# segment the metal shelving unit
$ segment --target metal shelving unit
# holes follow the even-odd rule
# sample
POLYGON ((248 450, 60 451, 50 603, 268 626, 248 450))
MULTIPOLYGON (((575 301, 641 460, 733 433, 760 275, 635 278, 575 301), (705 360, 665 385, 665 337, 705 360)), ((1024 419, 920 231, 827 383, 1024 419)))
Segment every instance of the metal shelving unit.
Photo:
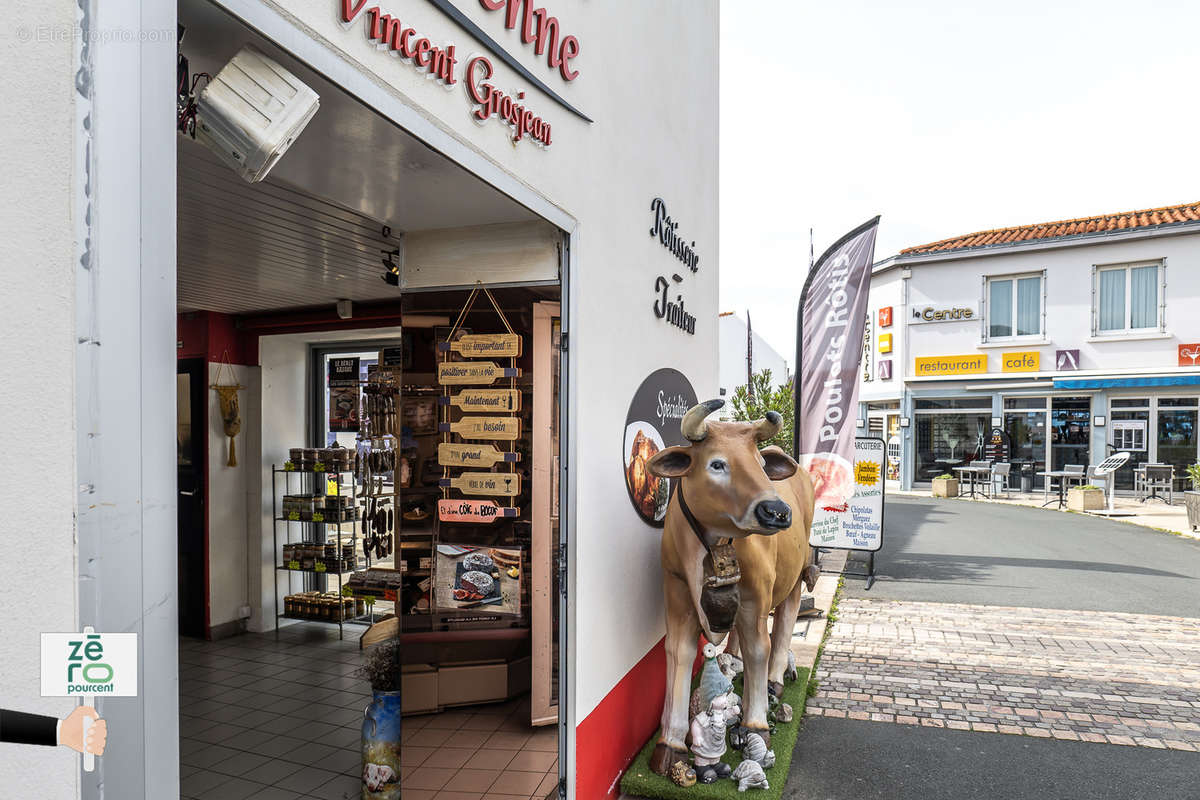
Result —
MULTIPOLYGON (((330 528, 336 529, 340 564, 343 526, 348 526, 356 565, 358 560, 358 524, 357 487, 353 477, 349 480, 351 513, 349 519, 331 522, 291 519, 281 516, 279 484, 279 475, 283 475, 283 494, 293 494, 291 476, 297 476, 300 484, 295 493, 327 494, 328 480, 336 481, 339 496, 344 486, 343 475, 353 475, 351 470, 335 471, 302 471, 282 468, 272 465, 273 559, 277 562, 282 558, 281 544, 294 542, 326 545, 330 528), (298 540, 292 540, 292 524, 301 526, 298 540), (280 539, 280 524, 284 526, 282 543, 280 539)), ((343 577, 352 573, 355 569, 343 570, 294 569, 278 563, 275 570, 273 599, 276 622, 275 631, 278 638, 280 619, 289 619, 335 625, 339 627, 339 639, 344 638, 344 625, 353 620, 340 614, 338 620, 325 620, 280 613, 279 576, 281 572, 315 575, 337 576, 338 593, 341 597, 344 584, 343 577)), ((290 578, 286 588, 290 590, 290 578)))

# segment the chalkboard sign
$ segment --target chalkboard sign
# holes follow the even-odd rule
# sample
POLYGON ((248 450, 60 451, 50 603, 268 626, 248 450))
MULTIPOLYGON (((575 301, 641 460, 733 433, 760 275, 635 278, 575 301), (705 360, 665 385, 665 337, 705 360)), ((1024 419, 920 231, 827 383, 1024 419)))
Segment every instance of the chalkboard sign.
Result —
POLYGON ((1008 434, 998 427, 993 427, 985 443, 984 452, 986 461, 993 462, 1010 462, 1011 440, 1008 434))

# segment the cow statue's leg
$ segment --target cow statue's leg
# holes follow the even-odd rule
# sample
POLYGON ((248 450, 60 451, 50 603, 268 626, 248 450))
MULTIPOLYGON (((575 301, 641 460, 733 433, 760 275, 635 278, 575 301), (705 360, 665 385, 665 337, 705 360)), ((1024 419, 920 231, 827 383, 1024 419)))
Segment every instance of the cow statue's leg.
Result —
POLYGON ((666 603, 666 635, 667 689, 661 719, 661 733, 650 761, 651 770, 666 776, 675 761, 687 761, 688 753, 685 740, 689 729, 688 717, 692 668, 696 657, 700 626, 698 617, 686 582, 668 574, 664 579, 664 592, 666 603))
POLYGON ((752 603, 743 602, 738 617, 739 640, 744 668, 743 675, 743 708, 742 727, 761 735, 766 745, 770 743, 768 724, 767 674, 770 651, 770 642, 767 630, 767 612, 754 607, 752 603))
POLYGON ((774 611, 774 621, 771 636, 771 650, 768 671, 768 687, 778 697, 782 693, 784 674, 787 667, 788 656, 793 632, 801 604, 801 599, 805 581, 801 578, 789 594, 774 611))

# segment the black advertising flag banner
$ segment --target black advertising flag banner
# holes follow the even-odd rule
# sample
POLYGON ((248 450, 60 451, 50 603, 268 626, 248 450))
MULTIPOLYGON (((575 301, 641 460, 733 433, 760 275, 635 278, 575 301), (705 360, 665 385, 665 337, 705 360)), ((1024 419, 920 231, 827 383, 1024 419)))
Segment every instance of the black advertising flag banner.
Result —
POLYGON ((834 542, 855 491, 854 456, 858 390, 858 376, 863 350, 864 325, 878 223, 878 216, 845 235, 822 255, 810 270, 799 304, 797 332, 797 375, 795 423, 795 448, 800 464, 810 472, 816 494, 816 508, 810 540, 815 546, 834 542))
POLYGON ((351 358, 331 358, 328 363, 329 397, 329 430, 333 432, 359 432, 359 402, 360 360, 357 356, 351 358))

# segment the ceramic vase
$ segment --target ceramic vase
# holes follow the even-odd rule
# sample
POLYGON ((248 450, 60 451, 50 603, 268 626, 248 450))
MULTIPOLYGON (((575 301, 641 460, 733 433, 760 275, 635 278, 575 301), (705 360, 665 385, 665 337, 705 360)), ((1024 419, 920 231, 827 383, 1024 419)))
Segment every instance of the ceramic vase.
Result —
POLYGON ((375 691, 372 700, 365 710, 361 732, 362 774, 362 800, 400 800, 401 794, 400 778, 401 728, 401 691, 375 691))

